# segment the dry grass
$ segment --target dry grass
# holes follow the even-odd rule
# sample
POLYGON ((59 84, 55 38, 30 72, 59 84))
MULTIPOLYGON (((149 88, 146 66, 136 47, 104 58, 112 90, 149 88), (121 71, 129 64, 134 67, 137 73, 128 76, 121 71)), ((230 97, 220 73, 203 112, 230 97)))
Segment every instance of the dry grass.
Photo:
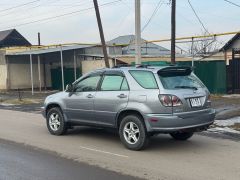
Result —
POLYGON ((215 95, 211 95, 211 99, 213 107, 216 108, 224 107, 235 106, 240 106, 240 98, 238 97, 223 97, 220 95, 213 94, 215 95))
POLYGON ((212 100, 216 100, 224 98, 225 97, 221 97, 223 96, 219 94, 211 94, 211 98, 212 100))
POLYGON ((235 130, 240 131, 240 123, 237 123, 231 126, 229 127, 235 130))
POLYGON ((2 103, 11 104, 18 105, 31 104, 35 104, 40 103, 43 101, 40 99, 24 99, 20 101, 21 100, 15 99, 11 99, 10 100, 6 100, 2 101, 2 103))

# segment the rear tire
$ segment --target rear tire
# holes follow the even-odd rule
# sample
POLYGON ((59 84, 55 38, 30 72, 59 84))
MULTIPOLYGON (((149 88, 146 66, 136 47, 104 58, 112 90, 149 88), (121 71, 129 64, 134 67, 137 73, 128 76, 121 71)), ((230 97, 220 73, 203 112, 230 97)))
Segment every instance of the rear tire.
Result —
POLYGON ((119 135, 121 140, 125 147, 131 150, 141 150, 145 148, 148 144, 148 138, 144 123, 141 121, 141 117, 140 117, 136 115, 126 115, 122 120, 120 124, 119 131, 119 135))
POLYGON ((170 134, 172 137, 173 138, 176 140, 184 141, 192 137, 194 133, 192 132, 177 132, 173 133, 170 133, 170 134))
POLYGON ((60 108, 56 107, 54 108, 52 108, 48 111, 46 120, 47 126, 47 127, 49 131, 52 135, 62 135, 66 133, 67 129, 67 125, 65 121, 64 122, 64 117, 60 108))

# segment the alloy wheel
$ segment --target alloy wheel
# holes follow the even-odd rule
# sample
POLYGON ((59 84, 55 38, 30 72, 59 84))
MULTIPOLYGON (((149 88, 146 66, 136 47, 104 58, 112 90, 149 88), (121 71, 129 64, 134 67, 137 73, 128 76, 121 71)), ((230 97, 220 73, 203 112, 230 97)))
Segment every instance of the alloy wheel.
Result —
POLYGON ((123 132, 125 140, 130 144, 136 144, 138 142, 140 135, 140 131, 138 126, 133 122, 128 122, 124 127, 123 132))
POLYGON ((59 129, 60 125, 60 118, 58 114, 56 113, 52 113, 49 118, 49 125, 50 127, 53 131, 57 131, 59 129))

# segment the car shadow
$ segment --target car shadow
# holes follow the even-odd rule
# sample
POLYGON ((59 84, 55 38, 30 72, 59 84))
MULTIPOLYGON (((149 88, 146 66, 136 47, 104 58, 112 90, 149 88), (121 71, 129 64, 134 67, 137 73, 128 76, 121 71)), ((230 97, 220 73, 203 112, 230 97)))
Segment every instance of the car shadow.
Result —
MULTIPOLYGON (((190 148, 193 149, 198 149, 205 145, 201 142, 201 143, 197 140, 191 139, 184 141, 174 140, 170 135, 166 134, 161 134, 151 137, 150 142, 148 148, 148 150, 155 150, 159 149, 164 150, 175 150, 177 149, 186 150, 190 148)), ((194 139, 194 136, 193 137, 194 139)))
MULTIPOLYGON (((177 149, 179 153, 183 152, 185 153, 189 151, 198 151, 202 149, 206 149, 206 146, 208 151, 210 147, 214 150, 218 147, 216 147, 208 141, 203 141, 204 136, 203 135, 200 141, 199 138, 195 138, 195 136, 200 136, 198 135, 194 135, 193 138, 186 141, 178 141, 173 139, 170 135, 166 134, 161 134, 150 137, 149 144, 145 151, 159 151, 159 150, 163 151, 176 152, 177 149)), ((110 142, 116 145, 121 144, 119 136, 117 132, 113 130, 97 128, 89 127, 74 127, 74 129, 69 130, 67 134, 70 136, 81 137, 88 138, 86 139, 92 140, 90 139, 98 140, 104 143, 105 142, 110 142)))
POLYGON ((120 140, 118 134, 118 132, 116 130, 100 128, 89 127, 81 126, 77 126, 72 129, 68 130, 68 133, 66 134, 73 136, 79 136, 84 137, 97 139, 105 141, 104 140, 118 141, 120 140))

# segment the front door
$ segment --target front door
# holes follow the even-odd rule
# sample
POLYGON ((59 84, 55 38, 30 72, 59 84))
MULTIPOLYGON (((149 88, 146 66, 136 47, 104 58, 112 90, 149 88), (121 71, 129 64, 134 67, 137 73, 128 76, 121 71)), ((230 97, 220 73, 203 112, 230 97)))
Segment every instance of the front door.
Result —
POLYGON ((110 126, 114 126, 115 124, 115 120, 116 116, 119 111, 127 106, 129 93, 129 87, 126 79, 122 73, 114 71, 110 72, 109 71, 104 74, 102 82, 99 89, 96 93, 94 101, 94 106, 96 121, 100 123, 100 122, 104 125, 110 126))
POLYGON ((74 84, 74 91, 71 93, 69 95, 65 100, 66 107, 67 113, 68 118, 72 121, 75 121, 85 123, 93 123, 94 119, 93 109, 94 105, 94 97, 95 99, 97 85, 101 78, 101 75, 97 74, 93 74, 79 81, 74 84))

